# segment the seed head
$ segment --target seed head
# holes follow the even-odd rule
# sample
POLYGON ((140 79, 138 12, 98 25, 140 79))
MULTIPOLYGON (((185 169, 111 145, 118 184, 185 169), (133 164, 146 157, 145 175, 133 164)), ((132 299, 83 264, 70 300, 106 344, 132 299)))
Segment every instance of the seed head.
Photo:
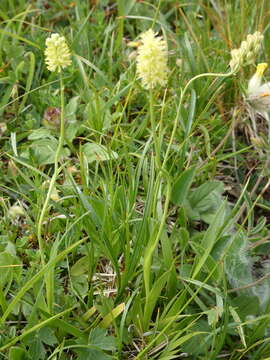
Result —
POLYGON ((258 31, 253 34, 251 34, 247 35, 247 39, 243 41, 242 41, 241 45, 239 49, 233 49, 231 52, 231 60, 229 64, 233 72, 236 72, 243 66, 251 64, 255 61, 256 56, 258 55, 264 36, 258 31))
POLYGON ((137 63, 137 73, 142 82, 143 86, 147 89, 153 88, 158 84, 165 86, 167 81, 168 71, 167 63, 168 61, 168 54, 167 45, 164 39, 161 37, 156 36, 152 29, 150 29, 144 33, 140 36, 141 44, 138 48, 137 63))
POLYGON ((59 72, 64 68, 70 65, 71 63, 71 55, 64 36, 60 36, 57 32, 46 39, 45 61, 47 66, 48 70, 52 72, 57 71, 59 72))

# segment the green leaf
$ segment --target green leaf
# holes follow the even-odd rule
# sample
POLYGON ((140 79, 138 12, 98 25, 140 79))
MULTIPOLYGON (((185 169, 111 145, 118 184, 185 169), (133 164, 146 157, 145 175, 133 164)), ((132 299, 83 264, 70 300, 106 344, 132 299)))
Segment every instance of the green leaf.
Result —
POLYGON ((112 151, 108 151, 105 146, 92 143, 88 143, 84 145, 83 146, 83 153, 85 154, 86 158, 89 163, 96 161, 103 161, 116 159, 118 158, 118 154, 116 152, 112 151))
POLYGON ((80 102, 80 97, 78 96, 76 96, 72 98, 71 99, 67 105, 65 107, 65 119, 69 121, 70 122, 75 122, 76 120, 76 113, 78 106, 79 100, 80 102))
POLYGON ((58 341, 52 329, 48 327, 44 327, 39 330, 39 336, 41 340, 43 343, 51 346, 57 344, 58 342, 58 341))
POLYGON ((44 127, 40 127, 40 128, 33 130, 29 136, 28 135, 28 140, 37 140, 47 138, 52 138, 52 134, 51 134, 50 130, 44 127))
POLYGON ((16 276, 17 280, 20 277, 21 273, 21 266, 17 266, 21 264, 17 257, 12 255, 9 252, 5 251, 0 253, 0 286, 2 287, 15 276, 16 276))
POLYGON ((89 339, 89 344, 93 345, 103 350, 112 351, 115 349, 115 338, 111 336, 107 336, 107 332, 105 329, 99 328, 95 328, 90 332, 89 339))
POLYGON ((108 355, 101 351, 90 349, 84 349, 80 350, 76 350, 76 354, 77 352, 79 354, 79 358, 78 356, 77 360, 112 360, 113 358, 113 357, 108 355))
POLYGON ((177 179, 173 187, 172 192, 172 196, 171 201, 175 204, 181 206, 189 194, 189 190, 192 184, 195 175, 196 169, 195 167, 191 167, 183 172, 177 179))
MULTIPOLYGON (((76 327, 63 320, 58 318, 50 322, 50 325, 55 328, 59 329, 63 332, 67 334, 71 335, 79 339, 85 337, 84 333, 76 327)), ((50 319, 51 317, 51 315, 43 310, 41 308, 40 311, 46 318, 46 319, 50 319)))
POLYGON ((103 320, 101 321, 99 325, 101 328, 105 328, 109 327, 109 326, 116 317, 117 317, 124 311, 125 307, 125 303, 122 303, 117 306, 105 316, 103 320))
POLYGON ((88 341, 81 340, 81 339, 77 341, 77 344, 82 345, 88 345, 89 349, 82 348, 74 351, 79 355, 78 360, 109 360, 113 359, 112 356, 106 354, 102 351, 115 351, 116 346, 115 345, 115 338, 107 335, 107 330, 96 327, 90 332, 89 336, 88 341))
POLYGON ((231 306, 229 306, 229 309, 232 316, 235 322, 238 323, 237 330, 238 333, 240 337, 242 343, 245 348, 247 347, 246 341, 245 338, 244 329, 242 325, 241 324, 241 320, 236 310, 231 306))
POLYGON ((192 89, 191 92, 190 104, 189 106, 188 113, 186 113, 183 117, 182 115, 182 120, 184 127, 186 136, 188 136, 190 133, 192 126, 195 113, 196 105, 196 93, 194 89, 192 89))
POLYGON ((208 324, 215 327, 219 320, 222 315, 223 311, 223 307, 216 306, 213 308, 206 312, 208 313, 207 314, 208 324))
POLYGON ((81 275, 79 276, 73 276, 71 277, 72 285, 73 287, 76 291, 82 298, 87 295, 89 288, 89 283, 87 275, 81 275))
POLYGON ((28 360, 29 358, 26 351, 24 349, 17 347, 13 346, 15 347, 11 347, 9 353, 9 360, 28 360))
POLYGON ((224 186, 222 182, 218 181, 210 181, 208 182, 203 184, 193 191, 189 197, 190 205, 191 203, 192 208, 196 208, 202 201, 208 197, 211 192, 216 191, 221 194, 224 192, 224 186))
POLYGON ((197 265, 195 266, 192 278, 195 279, 211 252, 219 236, 219 231, 222 226, 223 225, 226 212, 225 211, 226 202, 224 201, 219 208, 219 209, 216 213, 213 221, 205 233, 203 238, 201 242, 201 247, 205 250, 202 256, 196 256, 196 258, 195 265, 197 262, 197 265))
POLYGON ((202 220, 210 225, 213 220, 221 202, 223 201, 222 193, 224 192, 224 186, 222 182, 216 181, 210 181, 202 185, 191 193, 188 197, 184 204, 186 212, 189 218, 194 221, 202 220))
POLYGON ((29 347, 29 355, 30 355, 32 359, 38 360, 42 360, 45 359, 46 353, 45 349, 40 338, 38 334, 38 332, 37 331, 34 335, 32 334, 27 337, 27 340, 25 337, 25 341, 29 347))
POLYGON ((256 314, 259 315, 260 313, 260 309, 258 297, 245 294, 239 294, 237 297, 233 298, 231 302, 233 307, 237 309, 238 314, 242 320, 247 320, 249 315, 255 316, 256 314))
MULTIPOLYGON (((256 263, 256 259, 249 248, 249 240, 247 234, 243 231, 239 231, 229 239, 229 246, 227 245, 225 260, 224 262, 226 274, 229 280, 234 288, 242 287, 252 283, 268 273, 270 271, 264 266, 258 267, 256 263)), ((254 285, 246 289, 242 289, 241 293, 245 295, 254 296, 254 295, 258 298, 261 308, 264 308, 269 301, 270 297, 270 284, 269 279, 266 279, 262 282, 254 285)), ((254 310, 255 312, 257 307, 256 302, 254 302, 254 310)))
POLYGON ((89 258, 88 256, 84 256, 80 258, 71 268, 70 274, 73 276, 79 276, 88 272, 89 266, 89 258))
POLYGON ((170 270, 166 272, 154 282, 151 286, 152 287, 148 297, 146 299, 144 314, 145 329, 146 328, 148 328, 151 317, 154 310, 157 302, 162 290, 167 282, 170 275, 170 270))
POLYGON ((240 287, 253 282, 252 267, 252 259, 249 254, 247 249, 248 243, 248 239, 244 232, 240 231, 230 238, 230 246, 226 253, 225 260, 224 264, 226 273, 229 279, 234 285, 234 287, 240 287))
MULTIPOLYGON (((32 153, 35 159, 38 163, 40 165, 45 165, 54 163, 55 158, 55 154, 57 150, 58 145, 58 141, 54 138, 46 139, 40 139, 36 141, 35 141, 30 145, 30 149, 29 147, 21 153, 21 157, 28 159, 30 159, 30 151, 32 151, 32 153)), ((63 148, 61 152, 61 156, 65 158, 69 156, 70 152, 67 148, 63 148)))
POLYGON ((219 318, 218 315, 216 308, 215 307, 211 309, 212 310, 207 311, 207 316, 208 324, 211 326, 215 326, 217 323, 219 318))
POLYGON ((68 125, 65 132, 65 138, 71 142, 72 142, 75 137, 76 137, 77 133, 80 129, 81 128, 81 124, 78 122, 73 122, 69 124, 68 125))
POLYGON ((198 320, 192 327, 189 331, 191 331, 198 335, 195 337, 193 337, 184 344, 183 345, 183 351, 188 352, 193 359, 199 359, 199 354, 207 354, 211 345, 211 337, 207 335, 207 331, 209 334, 212 330, 212 329, 208 324, 207 322, 203 320, 198 320))

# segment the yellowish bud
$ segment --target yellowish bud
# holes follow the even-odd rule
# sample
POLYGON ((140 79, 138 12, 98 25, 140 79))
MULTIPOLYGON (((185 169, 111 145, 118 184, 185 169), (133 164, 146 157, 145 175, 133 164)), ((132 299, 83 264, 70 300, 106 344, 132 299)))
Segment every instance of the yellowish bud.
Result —
POLYGON ((15 162, 11 159, 8 163, 8 172, 9 172, 11 176, 16 177, 17 175, 17 168, 15 162))
POLYGON ((12 219, 15 219, 16 217, 25 216, 25 212, 24 208, 20 205, 14 205, 9 208, 8 213, 12 219))
POLYGON ((240 47, 242 51, 247 51, 249 47, 247 41, 242 41, 241 46, 242 47, 240 47))
POLYGON ((128 59, 129 61, 133 61, 137 56, 137 51, 135 50, 133 51, 128 55, 128 59))
POLYGON ((255 57, 253 52, 251 51, 249 51, 246 55, 246 63, 249 64, 253 62, 254 61, 254 57, 255 57))
POLYGON ((7 127, 6 123, 2 123, 4 122, 0 123, 0 137, 6 132, 7 128, 7 127))
POLYGON ((141 41, 131 41, 127 43, 127 45, 128 47, 137 48, 141 45, 141 41))
POLYGON ((176 64, 178 67, 182 67, 183 63, 183 60, 181 58, 177 58, 176 60, 176 64))
POLYGON ((60 200, 60 197, 58 193, 58 190, 54 187, 52 190, 50 198, 51 199, 56 202, 60 200))
MULTIPOLYGON (((50 196, 50 199, 56 202, 60 200, 60 198, 58 192, 58 191, 55 186, 52 189, 50 196)), ((41 188, 42 186, 42 190, 43 189, 49 188, 50 182, 50 180, 47 180, 43 182, 41 188)))
POLYGON ((251 142, 255 147, 263 149, 266 148, 266 144, 264 140, 262 138, 258 137, 251 137, 251 142))

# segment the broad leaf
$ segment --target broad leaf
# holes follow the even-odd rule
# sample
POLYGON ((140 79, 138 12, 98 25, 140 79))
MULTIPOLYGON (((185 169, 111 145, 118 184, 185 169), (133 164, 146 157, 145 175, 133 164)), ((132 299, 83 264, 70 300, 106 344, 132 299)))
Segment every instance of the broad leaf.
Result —
POLYGON ((179 206, 181 206, 186 198, 188 197, 190 188, 192 184, 195 174, 196 170, 195 166, 184 171, 177 179, 174 185, 172 190, 171 201, 175 204, 179 206))
POLYGON ((97 144, 92 143, 88 143, 83 146, 83 153, 85 154, 86 158, 89 163, 96 161, 103 161, 116 159, 118 158, 118 154, 116 152, 107 150, 105 146, 97 144))
MULTIPOLYGON (((30 147, 25 150, 21 153, 21 157, 28 159, 29 159, 33 156, 36 161, 37 161, 39 165, 45 165, 54 163, 55 158, 55 154, 57 150, 58 145, 58 141, 54 138, 49 138, 51 139, 43 138, 45 139, 40 139, 33 142, 30 146, 30 147)), ((65 158, 69 156, 70 152, 67 148, 63 148, 61 152, 61 157, 65 158)))

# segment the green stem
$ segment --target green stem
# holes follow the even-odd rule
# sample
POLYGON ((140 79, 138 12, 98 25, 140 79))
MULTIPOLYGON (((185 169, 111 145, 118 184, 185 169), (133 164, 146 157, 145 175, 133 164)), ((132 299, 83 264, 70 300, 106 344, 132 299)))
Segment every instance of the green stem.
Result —
POLYGON ((155 119, 154 108, 154 102, 153 91, 154 90, 150 89, 149 103, 150 111, 150 115, 151 127, 154 141, 155 155, 155 160, 157 168, 160 169, 160 153, 159 138, 157 135, 156 123, 155 119))
POLYGON ((118 21, 118 33, 116 41, 116 48, 119 52, 119 48, 123 47, 122 46, 124 31, 125 12, 125 8, 124 1, 122 0, 117 0, 118 21))
MULTIPOLYGON (((59 163, 60 156, 64 141, 64 90, 62 74, 60 71, 60 88, 61 104, 60 133, 59 140, 54 162, 54 172, 52 177, 50 181, 49 187, 44 204, 42 208, 37 227, 37 235, 40 253, 42 267, 45 265, 44 243, 44 239, 42 237, 42 227, 52 192, 54 188, 57 177, 59 173, 58 163, 59 163)), ((53 296, 49 296, 50 300, 53 296)), ((52 307, 52 303, 51 305, 48 307, 52 307)), ((51 301, 48 302, 51 303, 51 301)))

